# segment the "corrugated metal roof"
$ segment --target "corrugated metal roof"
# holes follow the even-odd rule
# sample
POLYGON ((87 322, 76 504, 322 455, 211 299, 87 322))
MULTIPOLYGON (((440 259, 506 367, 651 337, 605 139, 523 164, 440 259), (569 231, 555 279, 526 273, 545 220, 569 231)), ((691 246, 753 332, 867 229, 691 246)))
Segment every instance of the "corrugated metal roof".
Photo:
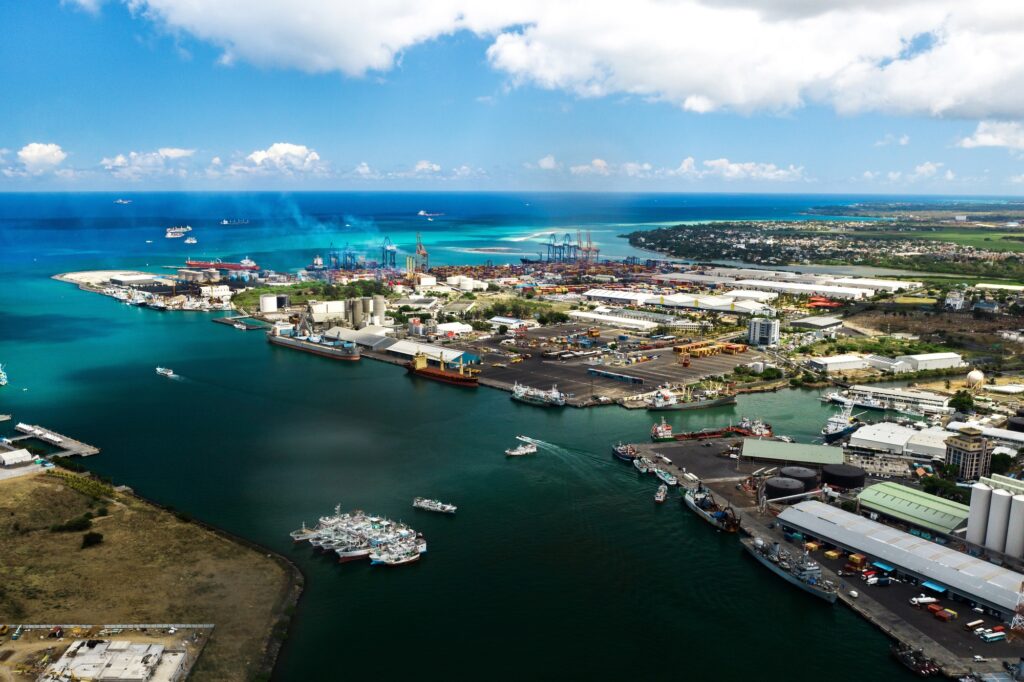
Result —
POLYGON ((1018 589, 1024 580, 1024 575, 987 562, 817 501, 804 501, 785 509, 778 517, 782 522, 818 537, 905 569, 939 583, 961 594, 977 598, 1011 613, 1016 606, 1018 589))
POLYGON ((969 515, 969 508, 965 505, 892 482, 884 482, 867 487, 856 496, 863 507, 912 524, 916 526, 942 532, 949 533, 965 524, 969 515))
POLYGON ((745 438, 743 444, 743 456, 759 459, 792 462, 800 462, 820 465, 829 464, 840 464, 844 461, 842 449, 829 446, 794 443, 753 438, 745 438))
POLYGON ((421 353, 433 360, 440 361, 443 354, 443 360, 448 363, 455 362, 463 355, 463 351, 426 344, 418 343, 406 340, 400 340, 387 348, 388 352, 412 357, 417 353, 421 353))

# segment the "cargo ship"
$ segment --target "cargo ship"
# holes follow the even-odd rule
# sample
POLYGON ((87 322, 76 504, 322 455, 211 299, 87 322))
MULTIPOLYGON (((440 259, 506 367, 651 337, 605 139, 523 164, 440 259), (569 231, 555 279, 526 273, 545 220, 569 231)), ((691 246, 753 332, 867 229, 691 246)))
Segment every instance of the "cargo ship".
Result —
POLYGON ((548 407, 560 407, 566 405, 566 395, 558 390, 554 384, 551 389, 547 391, 537 389, 515 382, 513 388, 511 396, 513 400, 537 406, 548 407))
POLYGON ((708 428, 692 432, 677 433, 672 436, 673 440, 680 441, 717 439, 731 437, 755 437, 756 435, 750 430, 737 426, 729 426, 718 428, 708 428))
POLYGON ((259 265, 247 257, 236 263, 228 262, 224 262, 219 259, 215 259, 211 261, 194 260, 190 258, 186 259, 185 264, 187 268, 213 269, 235 271, 254 271, 259 269, 259 265))
POLYGON ((431 366, 426 355, 422 353, 416 353, 411 361, 405 364, 410 374, 454 385, 473 388, 478 387, 478 371, 465 367, 461 360, 457 369, 453 370, 446 369, 443 353, 438 367, 431 366))
POLYGON ((843 405, 841 411, 830 416, 821 431, 823 437, 826 444, 831 444, 840 440, 850 435, 864 424, 857 417, 852 416, 853 405, 850 403, 843 405))
POLYGON ((267 339, 271 344, 302 351, 333 359, 347 361, 358 361, 361 357, 358 347, 350 342, 334 342, 326 341, 320 335, 302 336, 290 336, 281 334, 276 328, 267 333, 267 339))
POLYGON ((941 671, 939 667, 929 658, 922 653, 904 645, 894 644, 890 649, 892 657, 920 677, 930 677, 938 675, 941 671))
POLYGON ((710 491, 699 481, 696 489, 687 489, 683 496, 684 503, 700 517, 716 528, 725 532, 734 533, 740 529, 740 522, 731 506, 721 507, 710 491))
POLYGON ((652 397, 645 401, 646 409, 654 411, 681 410, 690 410, 732 405, 736 404, 737 400, 735 394, 699 397, 689 393, 685 394, 681 399, 675 394, 665 389, 658 389, 652 397))
POLYGON ((809 557, 805 551, 804 556, 793 558, 787 550, 781 549, 778 543, 769 544, 759 537, 741 538, 741 543, 747 552, 774 573, 793 585, 832 604, 837 600, 837 587, 830 581, 822 578, 820 565, 809 557))

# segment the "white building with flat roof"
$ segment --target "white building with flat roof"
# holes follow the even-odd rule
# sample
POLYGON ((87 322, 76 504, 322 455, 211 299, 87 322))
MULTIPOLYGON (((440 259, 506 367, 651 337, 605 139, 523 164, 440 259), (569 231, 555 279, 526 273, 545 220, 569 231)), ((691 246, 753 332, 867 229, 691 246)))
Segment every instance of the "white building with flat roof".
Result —
POLYGON ((906 362, 913 371, 956 368, 966 366, 961 355, 953 352, 939 352, 931 353, 897 356, 896 360, 906 362))
POLYGON ((869 289, 873 291, 882 291, 895 292, 907 290, 918 289, 923 286, 923 282, 879 279, 864 278, 856 277, 841 277, 839 278, 829 278, 830 282, 835 285, 869 289))
POLYGON ((738 288, 771 291, 796 296, 811 296, 815 295, 845 300, 860 300, 871 296, 875 291, 865 288, 842 287, 832 285, 795 282, 755 280, 739 280, 734 283, 738 288))
POLYGON ((807 363, 813 370, 829 373, 858 370, 864 369, 868 367, 868 363, 864 357, 852 354, 841 354, 841 355, 818 357, 808 359, 807 363))
POLYGON ((652 292, 648 291, 619 289, 592 289, 584 292, 583 296, 589 300, 609 302, 624 305, 644 305, 645 302, 652 297, 652 292))
POLYGON ((652 331, 659 326, 657 322, 586 311, 569 311, 568 316, 572 319, 591 324, 595 324, 614 327, 624 329, 647 332, 652 331))

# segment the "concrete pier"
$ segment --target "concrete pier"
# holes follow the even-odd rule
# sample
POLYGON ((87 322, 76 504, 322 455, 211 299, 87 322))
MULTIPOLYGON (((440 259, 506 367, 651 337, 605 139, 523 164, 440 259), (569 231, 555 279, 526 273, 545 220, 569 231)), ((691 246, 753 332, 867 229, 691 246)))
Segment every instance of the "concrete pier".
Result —
POLYGON ((25 425, 34 430, 28 432, 21 428, 17 428, 23 435, 11 438, 10 443, 22 446, 24 441, 34 439, 61 449, 47 456, 54 457, 83 456, 95 455, 101 452, 99 448, 79 441, 57 432, 37 425, 25 425), (49 434, 60 439, 59 444, 43 438, 41 434, 49 434))

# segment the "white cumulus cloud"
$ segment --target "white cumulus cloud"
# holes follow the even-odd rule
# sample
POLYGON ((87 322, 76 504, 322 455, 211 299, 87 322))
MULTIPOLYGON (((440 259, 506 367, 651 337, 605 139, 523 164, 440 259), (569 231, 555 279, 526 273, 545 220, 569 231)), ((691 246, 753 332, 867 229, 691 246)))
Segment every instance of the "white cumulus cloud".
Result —
POLYGON ((212 176, 225 175, 274 175, 287 176, 310 175, 322 176, 328 173, 328 167, 316 151, 304 145, 284 142, 277 142, 264 149, 255 150, 240 160, 232 163, 225 169, 221 169, 221 164, 211 165, 207 170, 207 174, 212 176))
POLYGON ((146 177, 169 176, 185 177, 189 174, 184 162, 195 154, 195 150, 169 147, 163 147, 154 152, 143 152, 131 151, 126 154, 122 153, 101 159, 100 165, 114 177, 126 180, 140 180, 146 177))
POLYGON ((418 174, 435 174, 441 172, 441 166, 428 160, 420 160, 415 165, 413 169, 413 173, 418 174))
POLYGON ((1024 149, 1024 126, 1017 122, 1003 121, 980 121, 971 136, 959 140, 958 145, 965 148, 992 147, 1004 147, 1017 150, 1024 149))
POLYGON ((559 164, 557 162, 554 156, 549 154, 538 160, 537 165, 540 169, 548 170, 552 170, 557 168, 559 164))
POLYGON ((570 172, 574 175, 595 175, 606 176, 610 174, 611 170, 608 163, 604 160, 599 158, 595 158, 589 164, 575 165, 570 167, 570 172))
POLYGON ((33 142, 25 145, 17 153, 17 158, 26 173, 33 175, 38 175, 54 169, 60 165, 67 157, 67 153, 58 144, 33 142))
MULTIPOLYGON (((512 85, 529 83, 591 97, 620 93, 669 102, 696 113, 723 109, 780 111, 818 102, 842 112, 878 111, 953 117, 1011 119, 1024 116, 1024 99, 1018 95, 1024 71, 1024 4, 1014 0, 845 0, 823 4, 801 0, 636 0, 632 2, 532 0, 503 3, 490 0, 345 0, 298 0, 288 3, 271 0, 123 0, 138 15, 178 35, 187 34, 220 48, 225 64, 241 60, 261 65, 358 76, 392 69, 410 48, 463 30, 489 41, 487 57, 492 67, 507 75, 512 85)), ((76 0, 85 7, 95 7, 99 0, 76 0)))

